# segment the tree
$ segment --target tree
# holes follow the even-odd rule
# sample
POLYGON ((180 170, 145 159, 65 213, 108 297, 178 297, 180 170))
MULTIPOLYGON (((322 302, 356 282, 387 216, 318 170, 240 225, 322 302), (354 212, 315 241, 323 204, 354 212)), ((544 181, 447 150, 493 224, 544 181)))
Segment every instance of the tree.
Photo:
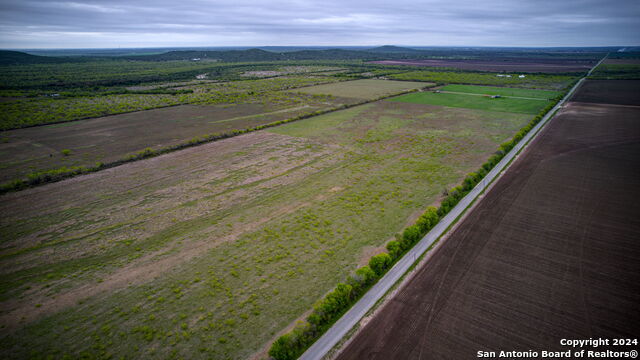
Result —
POLYGON ((395 259, 399 258, 403 251, 402 246, 398 241, 392 240, 394 241, 390 241, 387 245, 386 248, 392 258, 395 259))
POLYGON ((369 266, 379 277, 386 271, 393 261, 390 255, 386 253, 382 253, 372 257, 369 262, 369 266))
POLYGON ((436 225, 439 220, 439 217, 437 213, 437 209, 432 206, 427 208, 427 209, 419 218, 416 223, 416 224, 420 229, 423 236, 425 234, 436 225))

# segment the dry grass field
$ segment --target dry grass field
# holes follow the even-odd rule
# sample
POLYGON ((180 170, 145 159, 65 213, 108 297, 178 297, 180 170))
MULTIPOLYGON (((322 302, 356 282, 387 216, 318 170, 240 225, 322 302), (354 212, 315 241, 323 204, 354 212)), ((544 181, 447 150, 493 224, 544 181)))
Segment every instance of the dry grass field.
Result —
POLYGON ((298 91, 303 93, 321 95, 331 95, 337 97, 342 97, 364 99, 370 99, 395 94, 407 90, 424 88, 435 85, 431 83, 419 82, 399 81, 368 79, 359 80, 312 86, 299 89, 298 91))

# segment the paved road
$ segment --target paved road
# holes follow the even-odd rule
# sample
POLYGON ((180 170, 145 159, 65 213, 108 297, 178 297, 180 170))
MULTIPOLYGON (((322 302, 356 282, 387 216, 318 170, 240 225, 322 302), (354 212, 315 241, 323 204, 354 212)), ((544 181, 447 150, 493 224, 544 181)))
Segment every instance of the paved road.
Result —
POLYGON ((607 53, 607 55, 600 60, 595 66, 590 69, 586 76, 587 77, 591 75, 592 73, 602 62, 606 60, 609 55, 609 53, 607 53))
MULTIPOLYGON (((504 157, 469 194, 462 199, 443 219, 400 260, 394 266, 379 282, 375 285, 347 312, 316 342, 299 358, 303 360, 320 360, 337 344, 384 295, 409 269, 414 263, 447 229, 487 187, 492 181, 496 179, 515 157, 530 141, 583 82, 585 78, 581 78, 560 102, 504 157)), ((604 59, 595 66, 597 67, 604 59)))

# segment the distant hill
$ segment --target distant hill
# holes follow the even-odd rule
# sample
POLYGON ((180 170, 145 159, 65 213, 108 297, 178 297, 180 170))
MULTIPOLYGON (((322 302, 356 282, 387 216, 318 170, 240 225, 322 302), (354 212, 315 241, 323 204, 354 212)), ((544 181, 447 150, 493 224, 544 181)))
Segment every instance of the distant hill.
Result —
MULTIPOLYGON (((83 52, 78 50, 56 50, 49 52, 40 49, 38 54, 46 54, 51 56, 34 55, 16 51, 0 50, 0 65, 78 62, 112 60, 119 59, 141 61, 200 61, 213 60, 227 63, 238 62, 262 62, 308 60, 360 60, 365 61, 388 60, 399 60, 440 59, 444 58, 455 59, 484 59, 494 61, 498 59, 507 60, 527 58, 593 59, 600 59, 607 52, 618 57, 634 57, 634 53, 616 52, 621 48, 546 48, 542 49, 522 48, 458 48, 452 47, 410 48, 388 45, 372 48, 316 48, 274 47, 241 49, 235 48, 195 48, 182 50, 173 48, 161 49, 136 49, 136 51, 115 49, 88 49, 83 52), (75 56, 66 56, 66 54, 75 54, 75 56)), ((638 48, 627 48, 632 51, 638 48)))
POLYGON ((420 50, 409 48, 401 47, 389 45, 386 45, 366 50, 367 52, 380 53, 420 53, 425 52, 420 50))
POLYGON ((70 59, 61 58, 44 56, 40 56, 28 54, 23 52, 6 50, 0 50, 0 65, 30 64, 49 63, 57 63, 70 62, 70 59))
POLYGON ((267 51, 259 49, 249 49, 245 50, 207 51, 171 51, 161 54, 134 56, 123 57, 132 60, 155 61, 186 60, 216 60, 224 62, 259 61, 302 60, 379 60, 388 57, 381 54, 377 54, 364 51, 339 49, 313 50, 285 51, 281 52, 267 51))

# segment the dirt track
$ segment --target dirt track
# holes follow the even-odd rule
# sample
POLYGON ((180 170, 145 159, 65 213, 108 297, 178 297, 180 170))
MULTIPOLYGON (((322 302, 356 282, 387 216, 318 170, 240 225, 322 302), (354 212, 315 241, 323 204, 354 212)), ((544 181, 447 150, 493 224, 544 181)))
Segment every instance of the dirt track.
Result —
MULTIPOLYGON (((578 103, 570 103, 547 127, 540 136, 433 255, 431 259, 361 330, 339 355, 337 359, 475 359, 478 351, 570 350, 559 343, 562 338, 577 339, 627 337, 637 338, 640 319, 640 214, 640 178, 636 170, 640 167, 640 107, 578 103)), ((638 350, 637 346, 611 348, 617 350, 638 350)))

